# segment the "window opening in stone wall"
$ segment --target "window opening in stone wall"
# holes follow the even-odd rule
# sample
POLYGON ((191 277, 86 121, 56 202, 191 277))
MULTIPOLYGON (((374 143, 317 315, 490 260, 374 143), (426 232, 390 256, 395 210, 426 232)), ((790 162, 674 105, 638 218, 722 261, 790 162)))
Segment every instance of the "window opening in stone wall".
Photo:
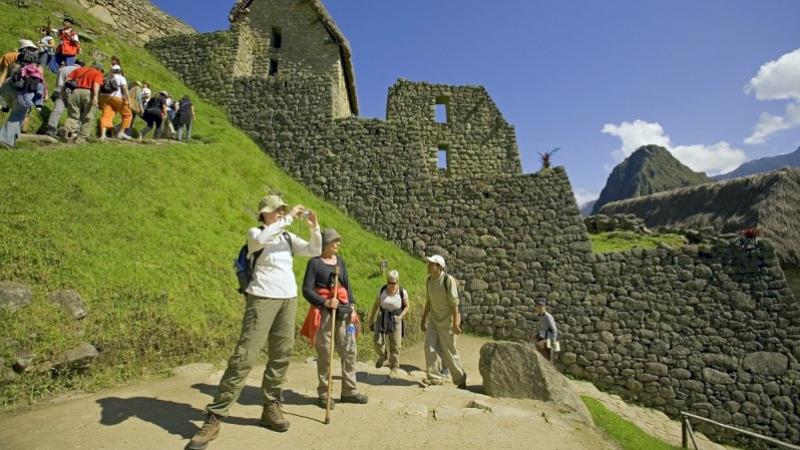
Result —
POLYGON ((270 59, 269 62, 269 76, 273 76, 277 75, 278 71, 278 61, 274 60, 275 59, 270 59))
POLYGON ((440 145, 437 151, 437 168, 441 171, 447 171, 449 167, 449 149, 444 145, 440 145))
POLYGON ((449 98, 445 96, 437 96, 435 102, 435 119, 437 123, 449 123, 449 98))
POLYGON ((282 36, 280 28, 272 28, 270 43, 271 48, 276 49, 280 49, 282 46, 282 36))

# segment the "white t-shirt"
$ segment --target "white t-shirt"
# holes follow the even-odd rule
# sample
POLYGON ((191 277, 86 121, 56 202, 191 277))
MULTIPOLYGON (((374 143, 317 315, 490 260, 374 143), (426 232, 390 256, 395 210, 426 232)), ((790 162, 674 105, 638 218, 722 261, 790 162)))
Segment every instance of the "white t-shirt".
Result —
POLYGON ((118 86, 117 90, 110 94, 110 96, 115 97, 123 97, 122 90, 122 86, 123 86, 127 87, 127 83, 126 79, 123 75, 119 74, 113 74, 113 76, 116 81, 118 86))
POLYGON ((248 257, 252 256, 256 251, 263 250, 256 262, 251 283, 245 291, 251 295, 275 299, 289 299, 297 297, 297 285, 293 270, 293 255, 312 257, 320 255, 322 247, 321 233, 319 227, 311 232, 310 243, 292 233, 288 233, 291 239, 291 247, 283 232, 293 223, 293 217, 287 216, 262 229, 258 227, 251 228, 247 233, 248 251, 248 257))
POLYGON ((401 309, 403 305, 402 298, 408 299, 408 295, 405 289, 403 289, 403 296, 401 297, 399 288, 395 295, 388 295, 388 288, 380 294, 380 306, 383 310, 391 312, 401 309))

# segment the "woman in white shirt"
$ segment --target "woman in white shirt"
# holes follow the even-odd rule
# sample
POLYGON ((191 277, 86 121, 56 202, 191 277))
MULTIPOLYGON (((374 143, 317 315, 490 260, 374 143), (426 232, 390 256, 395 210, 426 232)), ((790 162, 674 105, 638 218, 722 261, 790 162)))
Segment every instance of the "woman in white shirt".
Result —
POLYGON ((247 297, 241 335, 221 381, 215 399, 205 408, 208 414, 203 426, 192 439, 188 448, 203 448, 218 435, 221 417, 227 416, 230 406, 236 401, 245 385, 246 378, 257 362, 260 351, 267 344, 268 359, 262 381, 262 401, 264 405, 260 424, 275 431, 286 432, 290 424, 282 415, 282 388, 285 382, 294 343, 297 302, 297 285, 293 270, 293 256, 318 256, 321 251, 321 233, 315 213, 300 205, 290 208, 278 195, 270 195, 261 200, 259 207, 261 226, 252 228, 247 232, 248 256, 256 259, 251 281, 245 291, 247 297), (310 234, 309 242, 288 231, 294 220, 306 216, 310 234))
POLYGON ((382 287, 374 303, 368 319, 371 329, 374 333, 373 340, 378 357, 375 367, 380 369, 388 358, 390 370, 389 377, 396 378, 399 367, 399 355, 402 343, 403 331, 403 319, 409 310, 409 300, 407 291, 399 286, 399 271, 393 270, 387 274, 387 284, 382 287), (380 313, 376 319, 376 311, 380 313))

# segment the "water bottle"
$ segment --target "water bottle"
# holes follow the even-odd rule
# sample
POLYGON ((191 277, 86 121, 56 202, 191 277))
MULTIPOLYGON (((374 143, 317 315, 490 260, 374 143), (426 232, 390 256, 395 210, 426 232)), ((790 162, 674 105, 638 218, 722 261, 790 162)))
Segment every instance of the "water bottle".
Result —
POLYGON ((346 330, 346 341, 345 343, 347 352, 350 353, 355 352, 356 346, 356 327, 354 323, 348 323, 346 330))

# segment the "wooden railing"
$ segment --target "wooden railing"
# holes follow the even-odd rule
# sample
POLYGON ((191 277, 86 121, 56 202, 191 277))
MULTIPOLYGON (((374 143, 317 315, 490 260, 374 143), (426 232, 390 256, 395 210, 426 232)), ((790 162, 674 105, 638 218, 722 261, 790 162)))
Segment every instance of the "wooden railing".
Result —
POLYGON ((688 448, 688 442, 690 438, 695 450, 700 450, 694 437, 694 433, 690 421, 692 419, 704 422, 729 430, 755 438, 788 449, 800 450, 800 446, 783 442, 773 438, 761 435, 757 433, 717 422, 710 419, 681 411, 682 433, 682 448, 688 448))

